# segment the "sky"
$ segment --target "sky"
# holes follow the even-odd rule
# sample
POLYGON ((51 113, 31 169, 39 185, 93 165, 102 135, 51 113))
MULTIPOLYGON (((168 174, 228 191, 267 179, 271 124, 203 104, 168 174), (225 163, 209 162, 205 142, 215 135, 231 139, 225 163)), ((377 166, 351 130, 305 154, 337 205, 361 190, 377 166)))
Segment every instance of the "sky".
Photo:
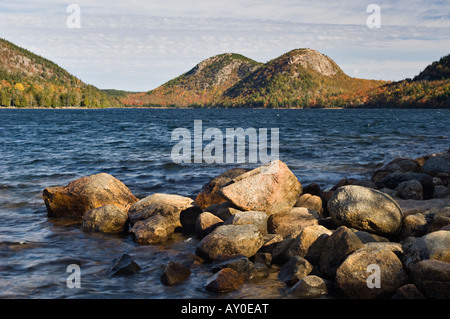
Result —
POLYGON ((115 89, 133 91, 148 91, 189 70, 202 60, 226 52, 239 53, 260 62, 266 62, 294 49, 301 48, 315 49, 333 59, 347 75, 360 78, 396 81, 415 76, 429 64, 450 53, 450 0, 444 0, 371 0, 315 1, 293 0, 78 0, 0 0, 0 37, 53 61, 83 81, 103 89, 115 89), (379 20, 374 20, 375 11, 366 10, 371 3, 379 7, 379 20), (75 4, 80 11, 72 11, 70 4, 75 4), (368 27, 379 21, 379 28, 368 27))

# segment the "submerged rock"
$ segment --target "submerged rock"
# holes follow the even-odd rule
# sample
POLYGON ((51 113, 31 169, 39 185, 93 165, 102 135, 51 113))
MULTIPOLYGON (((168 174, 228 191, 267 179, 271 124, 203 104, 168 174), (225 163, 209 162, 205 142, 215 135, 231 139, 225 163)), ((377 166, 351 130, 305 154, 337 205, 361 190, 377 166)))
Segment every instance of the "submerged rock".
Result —
POLYGON ((293 295, 300 298, 318 298, 324 295, 328 294, 327 284, 326 284, 325 280, 315 275, 308 275, 297 282, 289 291, 293 295))
POLYGON ((141 268, 131 257, 129 254, 124 254, 118 259, 114 258, 113 263, 113 265, 110 270, 110 275, 112 276, 123 275, 131 275, 137 273, 141 268))
POLYGON ((179 284, 186 280, 190 275, 191 273, 190 269, 189 269, 182 264, 173 261, 169 261, 166 266, 161 276, 161 282, 165 285, 166 285, 170 286, 179 284))
POLYGON ((293 286, 296 283, 301 279, 305 277, 312 271, 313 267, 307 260, 299 256, 294 256, 285 263, 278 274, 278 278, 282 281, 289 286, 293 286))
POLYGON ((66 186, 62 186, 48 187, 43 190, 43 197, 49 216, 69 216, 82 218, 84 213, 92 209, 107 205, 113 205, 121 208, 127 210, 138 200, 122 182, 110 175, 105 173, 101 173, 94 175, 80 178, 71 182, 66 186))

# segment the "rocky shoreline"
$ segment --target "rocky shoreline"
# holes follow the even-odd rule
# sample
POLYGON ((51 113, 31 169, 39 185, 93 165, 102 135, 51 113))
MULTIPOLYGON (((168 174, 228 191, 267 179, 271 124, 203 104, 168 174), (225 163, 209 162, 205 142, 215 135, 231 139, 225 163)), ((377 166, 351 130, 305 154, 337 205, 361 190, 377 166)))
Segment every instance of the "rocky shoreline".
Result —
MULTIPOLYGON (((323 190, 315 183, 304 186, 283 161, 276 161, 251 170, 231 169, 219 175, 205 185, 195 199, 173 194, 156 193, 141 199, 136 198, 123 183, 110 175, 102 173, 77 179, 65 186, 46 187, 43 191, 43 198, 49 216, 70 216, 81 220, 85 232, 128 233, 140 245, 156 245, 168 241, 175 232, 181 232, 199 238, 194 254, 183 254, 183 258, 168 262, 160 278, 163 285, 176 285, 188 279, 192 268, 200 264, 210 268, 211 276, 204 284, 205 289, 219 294, 239 289, 246 281, 268 277, 270 267, 279 267, 278 279, 286 285, 294 298, 392 298, 399 299, 450 298, 450 151, 414 159, 398 158, 378 168, 369 180, 344 179, 328 190, 323 190)), ((125 254, 112 265, 111 275, 132 274, 141 269, 129 255, 125 254)))

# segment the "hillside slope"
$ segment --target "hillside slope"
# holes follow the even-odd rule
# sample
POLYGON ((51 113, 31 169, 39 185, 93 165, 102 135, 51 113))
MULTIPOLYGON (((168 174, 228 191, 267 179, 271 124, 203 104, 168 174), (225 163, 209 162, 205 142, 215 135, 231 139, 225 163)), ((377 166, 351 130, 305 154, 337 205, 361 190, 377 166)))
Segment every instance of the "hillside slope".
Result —
POLYGON ((80 107, 111 107, 121 105, 118 101, 111 100, 106 94, 95 87, 84 83, 54 63, 27 50, 17 46, 10 42, 0 38, 0 106, 29 107, 63 107, 67 106, 80 107))
POLYGON ((365 104, 366 107, 405 108, 450 108, 450 54, 429 65, 413 79, 407 79, 382 86, 370 92, 368 100, 365 104))
POLYGON ((175 106, 210 105, 215 102, 221 97, 224 92, 256 69, 262 65, 262 64, 245 57, 239 54, 230 53, 226 53, 211 57, 199 63, 194 68, 182 75, 166 83, 152 91, 129 95, 127 98, 122 100, 125 104, 140 105, 175 106))

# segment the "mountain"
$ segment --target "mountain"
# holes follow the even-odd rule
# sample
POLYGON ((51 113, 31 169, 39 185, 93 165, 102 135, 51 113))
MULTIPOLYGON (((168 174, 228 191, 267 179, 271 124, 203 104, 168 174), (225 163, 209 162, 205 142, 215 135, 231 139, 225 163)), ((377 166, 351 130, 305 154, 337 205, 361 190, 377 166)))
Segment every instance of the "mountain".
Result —
POLYGON ((370 92, 365 107, 407 108, 450 108, 450 54, 427 66, 425 69, 412 79, 407 79, 382 86, 370 92))
POLYGON ((364 103, 364 98, 360 92, 365 92, 386 83, 382 81, 366 80, 353 78, 346 75, 333 60, 313 49, 296 49, 266 63, 259 63, 241 55, 228 53, 215 56, 201 62, 188 72, 166 83, 154 90, 148 92, 130 95, 121 100, 126 105, 185 106, 249 107, 326 107, 343 106, 351 100, 355 103, 364 103))
POLYGON ((31 107, 54 107, 71 106, 76 107, 80 106, 85 107, 110 107, 122 105, 119 102, 109 98, 106 94, 94 86, 86 84, 54 63, 44 58, 3 39, 0 39, 0 106, 31 107))
POLYGON ((326 107, 341 106, 343 100, 348 100, 350 95, 355 92, 364 91, 377 87, 385 82, 379 81, 358 79, 347 76, 332 59, 312 49, 295 49, 275 59, 270 61, 225 92, 223 98, 223 105, 228 106, 286 107, 326 107))
POLYGON ((189 71, 153 90, 148 92, 133 94, 122 100, 125 104, 144 105, 175 106, 210 105, 219 99, 225 91, 231 87, 262 65, 262 64, 241 55, 232 53, 226 53, 211 57, 201 62, 189 71))

